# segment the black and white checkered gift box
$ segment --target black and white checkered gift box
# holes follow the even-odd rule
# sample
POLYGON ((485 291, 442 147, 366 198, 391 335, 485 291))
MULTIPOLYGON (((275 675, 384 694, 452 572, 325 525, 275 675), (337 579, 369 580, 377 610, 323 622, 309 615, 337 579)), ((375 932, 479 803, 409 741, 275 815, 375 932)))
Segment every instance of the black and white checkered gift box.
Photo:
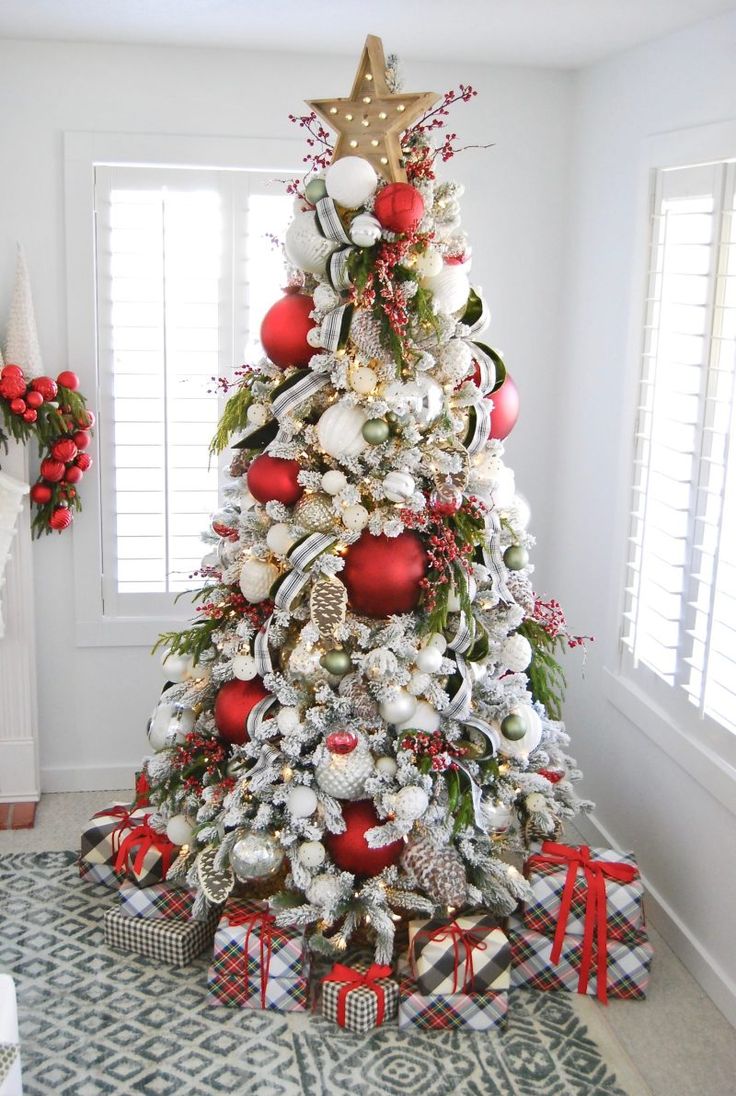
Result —
POLYGON ((211 946, 218 918, 218 911, 214 911, 206 921, 192 920, 186 922, 128 917, 114 906, 106 912, 104 922, 104 938, 106 944, 116 949, 146 956, 170 966, 182 966, 187 964, 211 946))
POLYGON ((399 992, 398 984, 390 975, 390 968, 372 966, 366 961, 357 960, 349 967, 339 964, 335 965, 329 975, 322 979, 321 1006, 323 1015, 348 1030, 357 1033, 367 1032, 379 1024, 395 1020, 398 1008, 399 992), (369 983, 351 980, 357 975, 360 979, 369 978, 369 983), (371 978, 370 971, 377 976, 371 978), (378 971, 384 972, 381 976, 378 971))

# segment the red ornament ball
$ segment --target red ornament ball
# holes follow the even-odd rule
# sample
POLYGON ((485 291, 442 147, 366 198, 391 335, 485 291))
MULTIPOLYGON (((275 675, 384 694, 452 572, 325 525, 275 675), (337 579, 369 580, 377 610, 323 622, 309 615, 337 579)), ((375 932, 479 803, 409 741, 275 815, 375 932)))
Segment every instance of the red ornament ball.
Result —
POLYGON ((77 447, 71 438, 61 438, 52 445, 51 450, 52 456, 57 460, 66 463, 73 461, 76 457, 78 453, 77 447))
POLYGON ((35 483, 30 490, 30 497, 33 502, 38 505, 44 505, 50 501, 53 493, 51 488, 47 485, 42 483, 35 483))
POLYGON ((510 374, 507 372, 504 380, 500 387, 488 397, 493 400, 493 409, 491 413, 491 424, 489 438, 504 440, 512 431, 518 419, 520 403, 518 389, 510 374))
POLYGON ((64 481, 67 483, 74 484, 79 482, 83 478, 84 472, 78 465, 72 464, 65 470, 64 481))
POLYGON ((36 410, 32 408, 27 408, 23 413, 23 417, 24 421, 28 423, 32 423, 36 421, 38 414, 36 410))
POLYGON ((51 401, 55 399, 58 391, 57 383, 51 378, 46 376, 42 376, 33 379, 30 385, 31 389, 41 394, 44 400, 51 401))
POLYGON ((63 461, 49 457, 42 460, 40 467, 40 475, 46 480, 53 483, 62 481, 65 471, 65 466, 63 461))
POLYGON ((94 412, 88 409, 86 409, 78 416, 76 424, 84 429, 88 429, 94 426, 96 420, 94 412))
POLYGON ((304 488, 297 480, 301 467, 297 461, 273 457, 267 454, 261 454, 251 463, 247 472, 247 483, 249 491, 260 502, 278 501, 288 506, 295 504, 303 496, 304 488))
POLYGON ((346 730, 330 733, 325 740, 325 745, 330 752, 339 755, 345 755, 351 753, 357 747, 359 740, 357 735, 353 732, 346 730))
POLYGON ((64 387, 74 392, 79 386, 79 378, 73 371, 62 371, 57 377, 57 382, 59 386, 64 387))
POLYGON ((24 396, 27 386, 22 376, 13 373, 4 375, 0 379, 0 396, 8 400, 13 400, 24 396))
POLYGON ((271 307, 264 317, 261 327, 260 337, 265 353, 276 366, 283 369, 291 366, 306 367, 315 351, 307 341, 307 334, 316 325, 309 315, 315 306, 312 297, 297 293, 289 293, 271 307))
POLYGON ((217 695, 214 707, 214 718, 219 734, 224 740, 233 744, 242 745, 249 737, 246 730, 246 720, 253 707, 261 700, 269 695, 260 677, 256 677, 247 681, 233 680, 222 686, 217 695))
POLYGON ((361 800, 353 802, 342 802, 342 813, 347 829, 341 834, 326 833, 324 840, 333 861, 340 870, 347 871, 360 876, 373 876, 397 862, 404 848, 404 843, 400 840, 379 848, 370 848, 365 837, 366 831, 381 824, 372 800, 361 800))
POLYGON ((88 454, 83 452, 84 453, 79 453, 75 460, 75 465, 83 471, 87 471, 92 465, 92 459, 88 454))
POLYGON ((73 519, 71 511, 66 507, 61 506, 54 509, 48 520, 49 527, 57 531, 62 531, 71 525, 73 519))
POLYGON ((345 566, 338 576, 342 579, 348 591, 350 604, 354 611, 375 618, 412 611, 417 606, 421 593, 421 582, 427 570, 427 555, 421 539, 415 532, 408 530, 395 537, 363 533, 358 541, 349 547, 345 556, 345 566))
POLYGON ((388 185, 377 194, 374 207, 375 216, 383 227, 395 233, 409 233, 417 227, 424 213, 424 202, 418 190, 410 184, 398 182, 388 185))
POLYGON ((86 450, 89 446, 91 442, 90 434, 84 430, 77 430, 73 435, 73 439, 72 439, 78 450, 86 450))
POLYGON ((9 405, 11 412, 17 415, 22 415, 26 410, 26 403, 24 399, 18 397, 11 400, 9 405))
POLYGON ((41 392, 31 389, 25 395, 25 400, 28 407, 35 409, 39 408, 44 402, 44 398, 41 392))
POLYGON ((9 363, 0 369, 0 378, 13 377, 21 377, 24 375, 21 367, 17 365, 9 363))

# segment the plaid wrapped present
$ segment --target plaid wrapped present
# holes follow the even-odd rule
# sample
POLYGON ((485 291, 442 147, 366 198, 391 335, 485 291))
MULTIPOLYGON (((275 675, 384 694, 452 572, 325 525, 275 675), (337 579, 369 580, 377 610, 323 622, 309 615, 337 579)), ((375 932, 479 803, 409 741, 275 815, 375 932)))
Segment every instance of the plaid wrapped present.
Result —
POLYGON ((306 1011, 309 1004, 309 982, 305 968, 305 976, 280 979, 269 978, 262 988, 260 980, 245 979, 240 975, 225 975, 215 970, 214 966, 210 966, 208 973, 208 1000, 211 1005, 222 1005, 231 1007, 286 1011, 306 1011))
POLYGON ((431 996, 506 990, 509 986, 510 948, 505 934, 494 917, 487 915, 467 915, 450 921, 438 919, 410 922, 408 927, 409 937, 409 961, 420 992, 431 996))
POLYGON ((131 831, 146 821, 150 812, 140 808, 135 808, 128 804, 114 803, 96 813, 82 833, 79 864, 80 875, 88 881, 116 888, 125 876, 124 868, 115 867, 121 843, 131 831), (93 867, 107 870, 91 871, 93 867))
POLYGON ((126 833, 120 842, 114 866, 117 872, 121 872, 143 888, 165 880, 170 866, 178 855, 179 848, 172 843, 165 834, 156 831, 150 826, 147 814, 140 823, 126 833))
POLYGON ((114 907, 106 912, 104 922, 104 938, 106 944, 116 949, 146 956, 165 964, 178 967, 188 964, 210 945, 214 934, 216 922, 216 911, 205 921, 194 920, 183 922, 156 920, 126 916, 114 907))
POLYGON ((592 894, 591 873, 600 873, 605 899, 606 931, 609 939, 626 941, 637 938, 644 926, 643 887, 633 853, 621 853, 605 848, 570 847, 545 841, 540 852, 533 854, 526 862, 525 869, 531 888, 532 897, 525 903, 523 918, 526 927, 551 936, 555 934, 560 921, 564 920, 563 932, 570 935, 584 936, 586 916, 592 894))
POLYGON ((358 1033, 362 1033, 379 1026, 386 1020, 395 1020, 398 1006, 398 983, 391 978, 392 967, 358 961, 353 967, 336 963, 328 975, 322 977, 322 991, 321 1006, 323 1015, 347 1030, 358 1033))
POLYGON ((196 891, 174 886, 168 883, 160 883, 145 887, 140 887, 129 881, 122 881, 119 890, 121 904, 120 910, 125 916, 155 919, 187 921, 192 919, 192 909, 197 895, 196 891))
POLYGON ((124 877, 117 873, 112 865, 104 864, 90 864, 80 859, 78 865, 80 878, 86 882, 103 886, 114 889, 118 888, 124 877))
POLYGON ((558 959, 553 955, 554 941, 547 936, 527 928, 519 916, 514 914, 509 920, 509 936, 512 957, 511 986, 523 986, 543 990, 563 989, 596 996, 605 1003, 607 997, 627 999, 644 999, 648 987, 653 950, 645 932, 641 931, 632 944, 609 939, 604 951, 593 950, 590 960, 586 965, 584 937, 567 935, 563 938, 561 951, 558 959))
POLYGON ((413 980, 408 976, 408 972, 403 972, 399 989, 398 1024, 399 1029, 413 1027, 428 1030, 455 1028, 465 1028, 476 1031, 484 1031, 503 1028, 506 1024, 508 1009, 508 990, 480 993, 435 994, 430 995, 421 993, 413 980))

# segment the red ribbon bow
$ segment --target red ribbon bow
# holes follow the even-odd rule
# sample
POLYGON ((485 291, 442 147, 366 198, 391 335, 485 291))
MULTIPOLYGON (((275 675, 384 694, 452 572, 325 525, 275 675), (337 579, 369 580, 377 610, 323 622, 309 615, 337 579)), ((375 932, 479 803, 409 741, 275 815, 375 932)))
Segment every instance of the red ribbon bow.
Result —
POLYGON ((365 987, 373 991, 377 999, 377 1006, 375 1026, 380 1026, 383 1022, 385 1010, 385 990, 379 983, 380 979, 389 977, 392 971, 392 967, 373 964, 363 973, 342 964, 336 963, 328 975, 322 978, 323 983, 330 982, 343 983, 338 993, 337 1008, 337 1021, 339 1026, 345 1027, 347 997, 351 991, 361 987, 365 987))
POLYGON ((596 976, 597 980, 597 998, 607 1005, 607 944, 608 940, 606 878, 622 883, 630 883, 639 875, 636 866, 626 863, 592 859, 589 846, 572 847, 545 840, 541 852, 531 856, 527 862, 527 867, 545 863, 568 866, 561 901, 561 906, 551 954, 551 961, 555 965, 559 962, 570 912, 578 870, 582 869, 587 886, 583 941, 578 986, 578 992, 584 995, 587 991, 593 958, 594 945, 597 950, 596 976))
POLYGON ((115 872, 127 871, 132 856, 131 872, 137 877, 142 873, 146 855, 150 849, 154 849, 160 853, 162 864, 162 878, 165 879, 174 857, 176 848, 166 835, 153 830, 146 815, 140 824, 126 834, 119 847, 115 864, 115 872))
POLYGON ((433 928, 424 927, 418 930, 412 938, 410 952, 410 961, 413 968, 415 964, 415 950, 419 937, 424 938, 422 947, 433 941, 441 943, 449 939, 452 944, 454 963, 452 993, 473 993, 475 975, 473 955, 474 950, 485 951, 488 945, 485 938, 488 934, 489 928, 477 928, 463 929, 456 920, 433 928), (458 971, 464 959, 465 976, 461 987, 458 982, 458 971), (465 952, 461 959, 461 947, 465 952))
POLYGON ((286 941, 290 939, 289 933, 276 925, 276 918, 266 909, 253 911, 242 905, 235 905, 232 909, 224 911, 230 927, 247 926, 242 953, 246 970, 246 983, 250 940, 253 930, 258 930, 259 948, 260 998, 262 1010, 266 1008, 266 997, 274 939, 286 941))
MULTIPOLYGON (((133 814, 137 808, 135 804, 129 807, 119 804, 104 809, 94 814, 92 819, 112 816, 118 818, 119 822, 110 832, 111 843, 113 855, 118 853, 123 829, 129 828, 140 820, 133 820, 133 814)), ((147 814, 142 821, 147 821, 149 816, 147 814)))

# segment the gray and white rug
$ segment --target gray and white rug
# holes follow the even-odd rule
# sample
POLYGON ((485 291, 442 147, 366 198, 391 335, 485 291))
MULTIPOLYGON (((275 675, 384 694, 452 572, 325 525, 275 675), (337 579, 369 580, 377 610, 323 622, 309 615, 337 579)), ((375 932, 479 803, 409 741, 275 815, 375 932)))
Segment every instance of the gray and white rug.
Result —
POLYGON ((329 1096, 351 1092, 368 1096, 628 1096, 576 1012, 573 996, 512 990, 509 1025, 505 1033, 405 1032, 387 1025, 366 1036, 350 1035, 317 1015, 224 1009, 208 1005, 206 995, 206 956, 182 971, 156 966, 152 961, 110 950, 103 943, 102 918, 114 895, 79 881, 72 852, 13 853, 0 858, 0 969, 15 977, 18 995, 25 1096, 277 1096, 329 1096))

